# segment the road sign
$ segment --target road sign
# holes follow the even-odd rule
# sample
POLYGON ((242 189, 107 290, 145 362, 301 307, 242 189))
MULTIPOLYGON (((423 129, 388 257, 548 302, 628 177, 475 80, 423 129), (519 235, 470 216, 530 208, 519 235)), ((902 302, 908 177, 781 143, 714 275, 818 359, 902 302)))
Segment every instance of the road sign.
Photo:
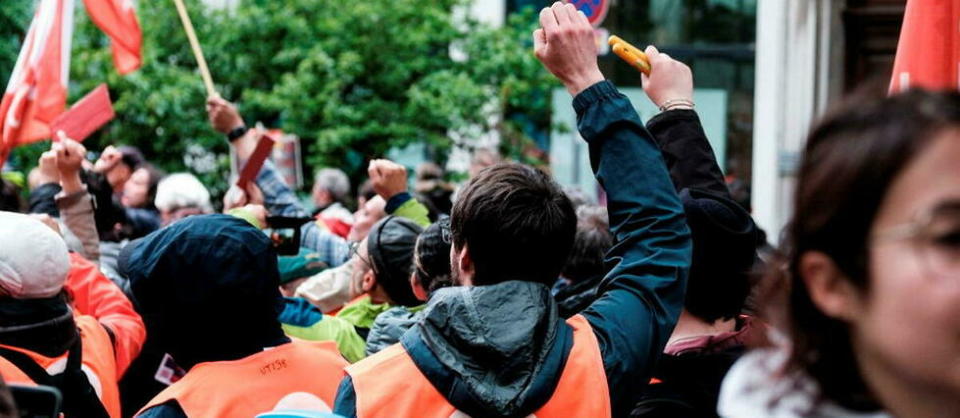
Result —
POLYGON ((583 12, 594 27, 598 27, 604 20, 607 14, 609 8, 610 0, 566 0, 567 2, 575 5, 577 9, 583 12))

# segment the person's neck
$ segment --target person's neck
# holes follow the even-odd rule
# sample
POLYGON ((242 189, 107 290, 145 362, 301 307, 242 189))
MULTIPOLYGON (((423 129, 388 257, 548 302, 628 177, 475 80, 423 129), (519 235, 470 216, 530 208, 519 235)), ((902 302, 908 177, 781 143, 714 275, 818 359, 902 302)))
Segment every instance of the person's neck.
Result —
POLYGON ((943 388, 934 388, 904 376, 904 374, 891 369, 878 359, 874 359, 871 355, 855 348, 856 355, 864 381, 878 402, 893 416, 912 418, 928 418, 954 416, 960 409, 960 398, 955 391, 943 388))
POLYGON ((383 289, 382 286, 377 286, 367 293, 370 298, 371 303, 376 305, 385 304, 393 304, 392 301, 383 289))
POLYGON ((676 326, 668 341, 667 347, 677 342, 699 337, 716 335, 736 330, 736 320, 718 320, 711 323, 705 321, 691 314, 685 309, 683 309, 676 326))

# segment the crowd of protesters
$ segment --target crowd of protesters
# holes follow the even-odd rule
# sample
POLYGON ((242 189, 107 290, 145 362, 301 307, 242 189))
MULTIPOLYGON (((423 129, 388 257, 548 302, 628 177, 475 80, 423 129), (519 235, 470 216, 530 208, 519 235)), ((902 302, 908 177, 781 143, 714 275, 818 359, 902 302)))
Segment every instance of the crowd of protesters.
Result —
MULTIPOLYGON (((605 416, 666 417, 944 417, 960 412, 960 170, 960 94, 913 91, 888 98, 860 97, 838 107, 811 130, 801 162, 794 195, 792 219, 773 253, 739 194, 731 192, 694 109, 691 68, 648 46, 651 70, 642 80, 646 94, 662 111, 644 124, 628 99, 599 72, 593 28, 572 5, 559 3, 542 10, 534 39, 535 55, 572 95, 580 135, 589 145, 591 166, 606 196, 602 205, 560 187, 545 171, 503 160, 492 150, 478 150, 467 183, 454 187, 437 164, 422 164, 411 182, 407 168, 386 159, 369 161, 367 182, 354 189, 342 170, 317 170, 308 208, 269 160, 245 189, 233 185, 224 197, 222 213, 215 213, 209 190, 191 173, 162 174, 134 147, 108 147, 91 163, 82 144, 61 136, 28 175, 29 200, 19 199, 16 185, 4 179, 0 205, 0 418, 45 408, 59 392, 65 417, 446 417, 605 416), (279 225, 279 219, 299 219, 293 227, 279 225), (292 238, 278 235, 283 228, 293 228, 292 238)), ((213 128, 225 135, 240 162, 251 158, 261 133, 248 127, 233 103, 211 96, 206 111, 213 128)))

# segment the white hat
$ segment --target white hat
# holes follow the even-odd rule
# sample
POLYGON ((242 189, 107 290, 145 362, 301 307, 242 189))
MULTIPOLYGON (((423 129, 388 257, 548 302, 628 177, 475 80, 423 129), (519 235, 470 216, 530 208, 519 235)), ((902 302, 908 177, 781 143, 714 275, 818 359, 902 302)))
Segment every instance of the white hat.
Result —
POLYGON ((0 289, 15 299, 35 299, 53 297, 61 291, 70 267, 68 252, 65 242, 58 234, 41 222, 26 215, 0 211, 0 289))

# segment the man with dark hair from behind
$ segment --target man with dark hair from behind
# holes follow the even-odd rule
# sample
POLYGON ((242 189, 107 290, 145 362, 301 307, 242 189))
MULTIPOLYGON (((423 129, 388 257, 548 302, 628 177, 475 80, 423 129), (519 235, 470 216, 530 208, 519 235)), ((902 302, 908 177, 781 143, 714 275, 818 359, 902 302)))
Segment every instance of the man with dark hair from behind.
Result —
POLYGON ((624 416, 635 403, 636 390, 645 384, 680 312, 691 249, 689 234, 681 205, 659 151, 629 101, 599 72, 593 28, 572 4, 556 3, 539 14, 543 29, 534 32, 537 58, 565 84, 574 99, 580 133, 589 142, 592 167, 607 192, 612 231, 617 240, 606 258, 612 267, 600 288, 601 297, 579 315, 565 321, 560 318, 549 287, 556 280, 572 247, 577 223, 573 207, 558 185, 540 170, 517 164, 496 165, 479 173, 463 190, 453 208, 451 266, 457 287, 441 289, 431 297, 421 322, 402 336, 401 342, 347 368, 335 405, 335 412, 347 416, 371 417, 386 416, 448 417, 460 415, 495 417, 624 416))

